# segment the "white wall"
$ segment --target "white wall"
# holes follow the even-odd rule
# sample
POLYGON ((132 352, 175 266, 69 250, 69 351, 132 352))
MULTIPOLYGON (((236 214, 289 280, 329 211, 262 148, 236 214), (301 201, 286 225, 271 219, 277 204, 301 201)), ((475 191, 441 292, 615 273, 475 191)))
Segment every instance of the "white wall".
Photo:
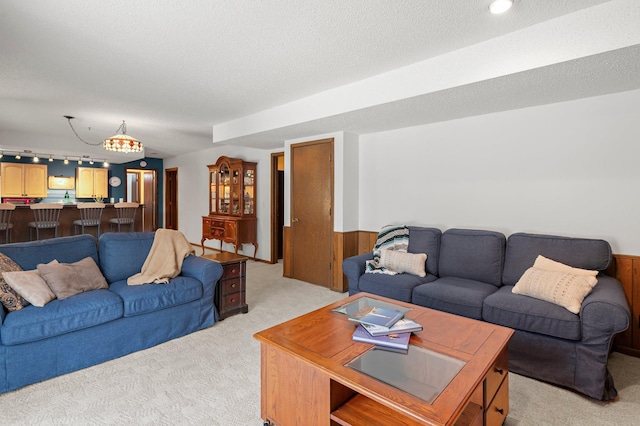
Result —
POLYGON ((498 230, 506 234, 523 231, 562 235, 603 238, 609 241, 615 253, 640 255, 640 90, 457 120, 360 136, 359 163, 359 229, 376 231, 385 224, 400 223, 433 226, 443 229, 461 227, 498 230))
MULTIPOLYGON (((276 152, 243 147, 225 146, 218 146, 212 149, 181 155, 164 160, 165 168, 178 168, 178 228, 187 238, 190 242, 199 244, 202 236, 202 216, 208 215, 208 186, 209 182, 207 165, 214 164, 222 154, 232 158, 241 158, 247 161, 257 162, 257 211, 257 236, 259 247, 256 257, 270 261, 270 172, 271 152, 276 152)), ((249 256, 253 256, 253 246, 247 243, 239 253, 249 256)), ((206 240, 205 245, 217 248, 219 244, 219 240, 206 240)), ((227 251, 233 251, 233 245, 224 243, 223 249, 227 251)))
POLYGON ((337 132, 320 135, 316 135, 298 139, 285 141, 285 203, 284 207, 285 213, 284 221, 285 225, 290 226, 290 184, 291 156, 290 151, 293 144, 308 142, 332 138, 334 143, 334 232, 340 232, 358 230, 358 204, 359 178, 358 155, 359 149, 358 136, 347 132, 337 132))

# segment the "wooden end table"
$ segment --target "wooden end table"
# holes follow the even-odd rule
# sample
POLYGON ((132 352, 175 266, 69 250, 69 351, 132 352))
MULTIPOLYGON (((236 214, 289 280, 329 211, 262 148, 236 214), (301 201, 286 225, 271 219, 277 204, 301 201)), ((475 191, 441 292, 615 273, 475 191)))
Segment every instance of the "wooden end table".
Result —
POLYGON ((216 287, 214 301, 219 313, 219 321, 238 313, 248 313, 248 307, 246 300, 246 263, 247 257, 228 252, 220 252, 201 256, 205 258, 220 263, 223 268, 223 273, 216 287))

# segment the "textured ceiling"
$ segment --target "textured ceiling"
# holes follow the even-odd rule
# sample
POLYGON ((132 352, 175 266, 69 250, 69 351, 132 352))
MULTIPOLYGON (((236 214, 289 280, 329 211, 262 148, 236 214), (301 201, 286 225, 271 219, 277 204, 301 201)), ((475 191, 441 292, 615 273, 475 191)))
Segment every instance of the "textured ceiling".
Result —
MULTIPOLYGON (((553 20, 580 21, 582 14, 592 19, 599 7, 616 2, 635 12, 634 1, 565 0, 516 0, 511 11, 498 17, 488 13, 489 0, 404 0, 400 1, 326 0, 319 2, 296 0, 196 0, 186 1, 154 0, 66 0, 61 2, 4 0, 0 4, 0 147, 61 155, 87 155, 98 158, 109 157, 100 149, 76 140, 62 115, 71 115, 82 138, 96 142, 113 133, 125 119, 129 133, 145 142, 146 156, 163 157, 210 148, 213 141, 267 148, 279 147, 285 139, 340 130, 365 133, 607 93, 640 88, 635 30, 626 46, 615 44, 550 64, 435 90, 405 96, 392 102, 366 103, 349 111, 332 112, 253 131, 231 132, 229 137, 216 138, 216 128, 222 132, 232 124, 246 129, 251 117, 259 117, 262 112, 419 63, 431 61, 524 31, 532 31, 553 20)), ((588 45, 601 34, 576 34, 588 45)), ((135 160, 136 154, 108 158, 117 162, 135 160)))

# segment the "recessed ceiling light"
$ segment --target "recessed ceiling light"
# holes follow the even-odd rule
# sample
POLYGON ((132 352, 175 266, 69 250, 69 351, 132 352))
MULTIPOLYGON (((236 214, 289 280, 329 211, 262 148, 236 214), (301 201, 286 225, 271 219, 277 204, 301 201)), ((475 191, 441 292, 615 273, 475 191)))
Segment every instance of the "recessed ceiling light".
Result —
POLYGON ((489 5, 489 9, 491 13, 496 14, 501 14, 505 12, 511 8, 513 4, 513 0, 495 0, 489 5))

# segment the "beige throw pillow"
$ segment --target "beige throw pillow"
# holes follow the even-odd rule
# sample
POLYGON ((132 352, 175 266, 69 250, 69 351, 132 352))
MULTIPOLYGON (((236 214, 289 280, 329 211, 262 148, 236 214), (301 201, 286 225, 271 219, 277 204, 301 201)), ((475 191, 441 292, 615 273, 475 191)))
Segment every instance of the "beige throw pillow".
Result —
POLYGON ((47 265, 42 264, 36 265, 40 274, 57 298, 61 300, 82 292, 98 289, 105 289, 109 286, 95 262, 90 256, 77 262, 70 264, 65 264, 61 263, 54 265, 49 264, 47 265))
POLYGON ((552 260, 541 255, 539 255, 534 263, 533 267, 550 271, 563 272, 578 275, 591 276, 596 277, 599 271, 595 270, 589 270, 571 267, 571 266, 552 260))
POLYGON ((529 296, 550 302, 563 307, 575 314, 579 313, 584 299, 591 291, 593 287, 597 284, 597 278, 593 276, 573 274, 565 272, 555 271, 551 271, 534 267, 530 267, 523 275, 513 288, 512 293, 529 296))
MULTIPOLYGON (((47 284, 40 275, 37 270, 24 271, 4 272, 3 276, 5 280, 20 296, 33 305, 38 307, 42 307, 57 297, 51 290, 47 284)), ((57 264, 57 260, 53 260, 49 265, 57 264)))
POLYGON ((427 255, 423 253, 417 254, 394 250, 382 249, 380 255, 380 265, 395 272, 413 274, 422 277, 426 276, 425 266, 427 255))

